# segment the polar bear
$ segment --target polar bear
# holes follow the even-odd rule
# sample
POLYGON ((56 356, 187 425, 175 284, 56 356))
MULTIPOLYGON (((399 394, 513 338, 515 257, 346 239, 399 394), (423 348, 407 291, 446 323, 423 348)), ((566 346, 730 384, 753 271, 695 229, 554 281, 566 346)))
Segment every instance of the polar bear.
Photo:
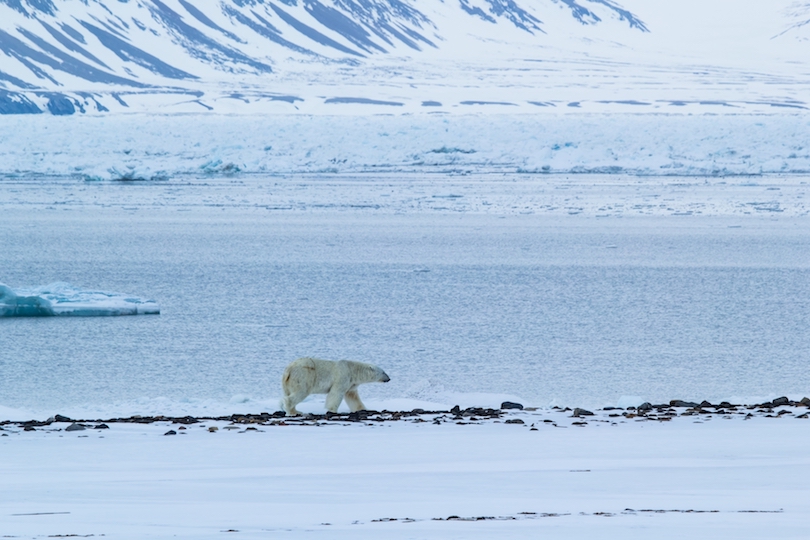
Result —
POLYGON ((352 412, 364 410, 365 406, 360 399, 357 390, 359 384, 374 382, 389 382, 391 378, 380 368, 371 364, 347 360, 333 361, 304 357, 294 361, 286 368, 282 378, 283 397, 282 406, 288 417, 302 414, 294 407, 311 394, 326 394, 326 410, 335 414, 344 398, 352 412))

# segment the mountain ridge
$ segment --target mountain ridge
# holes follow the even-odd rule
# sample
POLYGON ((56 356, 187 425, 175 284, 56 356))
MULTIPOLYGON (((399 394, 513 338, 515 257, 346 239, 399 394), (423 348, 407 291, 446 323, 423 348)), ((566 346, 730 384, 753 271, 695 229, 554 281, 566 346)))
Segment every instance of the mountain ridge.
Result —
MULTIPOLYGON (((128 112, 333 112, 339 104, 342 112, 400 107, 405 111, 455 112, 472 106, 489 110, 513 106, 522 110, 599 108, 680 107, 805 107, 790 70, 760 72, 695 61, 681 54, 677 38, 664 55, 651 52, 670 22, 666 17, 655 17, 665 3, 634 0, 439 0, 220 0, 196 3, 187 0, 0 0, 0 110, 0 114, 48 112, 54 114, 128 112), (720 85, 738 84, 743 81, 747 91, 721 91, 720 85), (674 86, 668 95, 651 89, 665 84, 674 86), (696 81, 696 73, 708 73, 706 80, 696 81), (780 94, 771 91, 778 83, 780 94)), ((793 6, 792 13, 773 40, 800 39, 808 6, 793 6)), ((697 40, 683 37, 683 46, 697 40)), ((692 14, 694 5, 683 9, 692 14)))

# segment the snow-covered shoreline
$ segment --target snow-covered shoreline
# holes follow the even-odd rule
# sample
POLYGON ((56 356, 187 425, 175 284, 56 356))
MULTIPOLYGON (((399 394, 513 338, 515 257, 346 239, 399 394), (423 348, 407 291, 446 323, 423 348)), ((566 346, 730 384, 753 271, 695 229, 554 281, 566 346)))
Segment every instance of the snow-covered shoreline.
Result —
POLYGON ((765 413, 720 414, 716 409, 701 415, 647 418, 628 411, 597 411, 594 416, 575 417, 563 410, 507 411, 497 420, 446 417, 440 421, 349 422, 309 421, 304 425, 210 421, 191 423, 114 424, 67 430, 67 421, 28 431, 5 424, 0 438, 3 508, 0 519, 3 534, 36 538, 57 535, 102 535, 115 538, 214 538, 230 533, 246 539, 282 536, 286 538, 524 538, 539 535, 549 538, 736 538, 803 538, 810 509, 806 495, 810 462, 804 449, 810 440, 800 415, 807 408, 779 407, 791 411, 768 418, 765 413))
POLYGON ((498 114, 321 116, 299 115, 117 115, 62 118, 46 116, 5 116, 0 119, 0 177, 63 177, 90 180, 156 180, 190 176, 227 177, 255 174, 432 174, 520 173, 534 175, 559 174, 617 174, 670 177, 701 176, 718 177, 771 174, 809 174, 810 154, 806 142, 810 129, 810 117, 799 114, 756 115, 600 114, 569 114, 506 115, 498 114))

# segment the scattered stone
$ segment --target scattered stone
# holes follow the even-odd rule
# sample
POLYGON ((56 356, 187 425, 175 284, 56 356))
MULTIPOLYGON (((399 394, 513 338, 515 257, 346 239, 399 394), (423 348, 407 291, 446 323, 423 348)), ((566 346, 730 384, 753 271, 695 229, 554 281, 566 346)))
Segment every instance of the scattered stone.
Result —
POLYGON ((810 407, 810 398, 806 397, 805 397, 801 399, 799 403, 802 405, 809 407, 810 407))
POLYGON ((522 410, 524 409, 523 405, 519 403, 506 401, 502 403, 500 408, 503 410, 515 409, 522 410))
POLYGON ((357 411, 355 412, 349 413, 347 417, 348 420, 354 422, 358 422, 366 418, 362 414, 361 416, 361 411, 357 411))
POLYGON ((504 422, 507 424, 525 424, 525 423, 522 419, 516 418, 512 418, 514 419, 508 419, 504 422))
POLYGON ((646 402, 642 404, 636 409, 639 411, 649 411, 653 409, 652 405, 648 402, 646 402))
POLYGON ((775 407, 787 405, 791 402, 790 401, 787 397, 782 396, 784 397, 780 397, 773 400, 773 406, 775 407))
POLYGON ((53 421, 56 422, 72 422, 72 420, 68 417, 58 414, 53 417, 53 421))
POLYGON ((24 431, 36 431, 36 428, 32 426, 26 426, 22 429, 24 429, 24 431))
POLYGON ((40 421, 32 420, 25 422, 19 423, 20 427, 42 427, 47 426, 53 423, 53 419, 49 418, 48 420, 44 421, 40 421))
POLYGON ((458 416, 480 416, 484 417, 495 418, 500 417, 501 414, 500 409, 489 409, 472 407, 455 414, 458 416))
POLYGON ((809 415, 807 414, 809 413, 805 413, 803 414, 798 416, 795 418, 802 419, 807 419, 809 415))
POLYGON ((670 406, 673 407, 698 408, 702 405, 697 403, 680 400, 670 400, 670 406))
POLYGON ((76 423, 72 423, 71 425, 65 428, 65 431, 70 431, 68 432, 77 431, 81 431, 86 429, 83 425, 76 423))
POLYGON ((172 435, 176 435, 177 434, 176 431, 172 430, 170 430, 165 433, 164 432, 164 436, 172 435))
POLYGON ((583 409, 579 408, 575 408, 572 415, 573 417, 590 416, 594 416, 594 413, 590 411, 583 409))
POLYGON ((109 429, 109 427, 107 424, 103 423, 94 427, 94 429, 98 430, 109 429))
POLYGON ((455 405, 450 411, 452 414, 459 415, 461 411, 459 406, 457 405, 455 405))
POLYGON ((185 430, 188 429, 184 426, 181 426, 177 429, 181 430, 185 430))
POLYGON ((208 431, 213 433, 217 431, 218 431, 218 427, 214 426, 208 428, 208 431))
POLYGON ((582 421, 578 421, 576 422, 572 422, 572 425, 580 426, 581 427, 589 425, 587 423, 587 422, 582 421))
MULTIPOLYGON (((714 406, 709 402, 710 401, 704 400, 699 404, 701 408, 712 407, 714 406)), ((722 408, 722 403, 721 406, 722 408)))

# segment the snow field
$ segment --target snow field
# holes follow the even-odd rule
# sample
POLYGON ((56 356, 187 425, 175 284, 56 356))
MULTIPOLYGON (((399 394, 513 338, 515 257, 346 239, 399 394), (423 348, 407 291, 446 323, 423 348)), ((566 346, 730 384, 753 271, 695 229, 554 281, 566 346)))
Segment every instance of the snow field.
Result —
POLYGON ((0 440, 3 506, 0 522, 3 535, 37 538, 52 535, 103 535, 114 538, 215 538, 229 531, 241 538, 526 538, 534 535, 549 538, 806 538, 808 516, 808 432, 796 417, 740 419, 678 417, 668 422, 611 419, 602 411, 579 428, 568 413, 543 410, 508 413, 505 419, 524 419, 525 424, 486 423, 465 425, 401 422, 336 425, 256 425, 257 429, 211 421, 181 427, 176 424, 110 424, 110 429, 64 432, 65 422, 27 433, 5 425, 0 440), (177 435, 163 436, 171 428, 177 435))

